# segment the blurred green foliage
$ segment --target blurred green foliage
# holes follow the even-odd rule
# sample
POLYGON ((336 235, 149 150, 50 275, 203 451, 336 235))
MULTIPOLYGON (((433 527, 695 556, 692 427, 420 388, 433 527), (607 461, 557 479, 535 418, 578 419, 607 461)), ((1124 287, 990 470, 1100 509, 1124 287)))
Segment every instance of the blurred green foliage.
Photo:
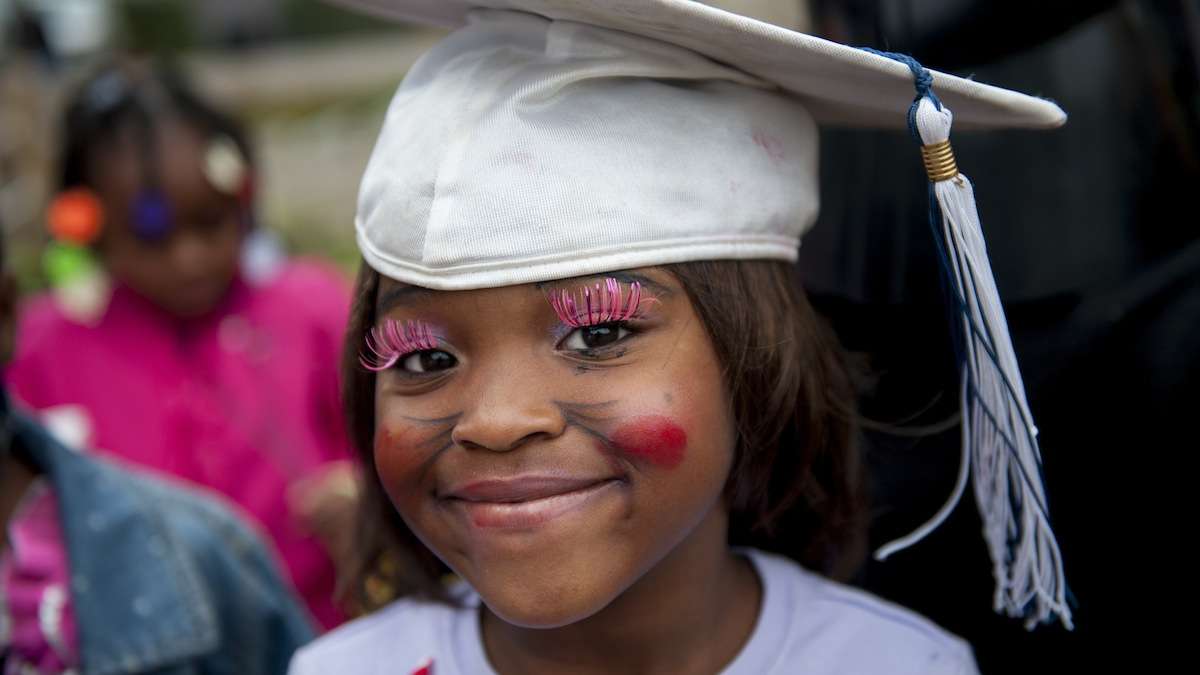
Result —
POLYGON ((350 12, 317 0, 284 0, 283 7, 286 29, 286 37, 307 38, 317 38, 355 32, 372 32, 384 30, 395 30, 395 25, 358 13, 350 12))
POLYGON ((256 45, 266 42, 290 40, 309 41, 358 33, 397 30, 394 24, 342 9, 317 0, 279 0, 267 12, 271 20, 261 24, 249 25, 245 23, 202 29, 197 19, 203 0, 119 0, 116 5, 123 45, 132 51, 141 53, 164 54, 205 48, 256 45))
POLYGON ((125 46, 135 52, 162 54, 187 50, 195 46, 198 38, 195 31, 191 3, 184 0, 121 0, 117 5, 118 20, 125 46))

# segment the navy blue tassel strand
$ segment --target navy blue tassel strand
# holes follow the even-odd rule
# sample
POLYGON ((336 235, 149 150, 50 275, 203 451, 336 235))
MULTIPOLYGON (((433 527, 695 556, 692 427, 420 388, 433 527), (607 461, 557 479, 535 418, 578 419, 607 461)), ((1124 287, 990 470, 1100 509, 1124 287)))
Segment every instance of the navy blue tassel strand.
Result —
POLYGON ((938 513, 908 536, 881 547, 875 555, 881 560, 914 544, 938 527, 957 505, 971 477, 996 578, 995 611, 1024 618, 1028 628, 1057 619, 1068 628, 1072 627, 1061 555, 1050 524, 1037 436, 984 243, 971 184, 957 169, 948 138, 953 116, 933 92, 933 75, 910 56, 865 49, 871 53, 904 63, 913 73, 916 95, 907 115, 909 130, 922 149, 930 182, 930 224, 939 256, 940 276, 951 313, 955 347, 962 378, 960 401, 963 413, 962 459, 954 491, 938 513))

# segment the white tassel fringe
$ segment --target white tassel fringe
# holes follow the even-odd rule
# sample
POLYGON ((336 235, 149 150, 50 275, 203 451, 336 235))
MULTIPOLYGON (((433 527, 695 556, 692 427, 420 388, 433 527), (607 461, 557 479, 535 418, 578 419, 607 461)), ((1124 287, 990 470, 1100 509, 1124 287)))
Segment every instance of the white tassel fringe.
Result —
MULTIPOLYGON (((1072 626, 1060 551, 1048 520, 1036 429, 1028 407, 1023 384, 988 258, 970 180, 960 174, 934 183, 933 189, 941 211, 945 248, 953 289, 961 304, 964 362, 961 398, 963 413, 963 451, 958 478, 952 495, 934 517, 911 534, 881 547, 875 555, 881 560, 921 540, 941 524, 962 498, 969 469, 996 578, 994 610, 1025 619, 1027 629, 1057 617, 1070 630, 1072 626)), ((948 141, 953 117, 949 108, 939 108, 927 97, 920 100, 915 121, 924 146, 948 141)))

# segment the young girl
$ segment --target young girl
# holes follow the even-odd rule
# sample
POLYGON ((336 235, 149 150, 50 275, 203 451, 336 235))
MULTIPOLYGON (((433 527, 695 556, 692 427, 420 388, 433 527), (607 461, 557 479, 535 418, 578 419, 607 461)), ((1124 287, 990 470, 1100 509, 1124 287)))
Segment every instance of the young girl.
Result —
MULTIPOLYGON (((7 675, 67 675, 83 673, 178 675, 214 674, 276 675, 285 671, 293 650, 313 637, 313 626, 260 537, 222 500, 211 493, 147 475, 65 445, 11 404, 5 387, 0 385, 0 614, 0 673, 7 675)), ((15 324, 16 286, 5 264, 3 236, 0 232, 0 367, 11 359, 15 324)))
POLYGON ((252 226, 254 175, 249 146, 239 125, 201 100, 175 76, 129 65, 104 68, 83 84, 68 104, 64 122, 60 196, 48 210, 58 248, 97 260, 102 271, 87 287, 112 293, 51 294, 32 300, 22 317, 18 354, 7 375, 11 390, 61 429, 64 418, 79 444, 217 489, 237 501, 267 529, 314 616, 327 627, 342 620, 333 600, 335 573, 329 556, 348 520, 355 487, 337 394, 336 355, 349 305, 349 291, 334 271, 308 262, 281 262, 273 267, 242 265, 243 254, 252 226))
MULTIPOLYGON (((362 186, 356 229, 363 258, 344 358, 350 428, 372 476, 366 496, 364 593, 401 598, 297 653, 292 673, 965 673, 976 671, 969 646, 919 616, 830 580, 852 571, 862 550, 862 497, 851 380, 838 348, 795 285, 793 264, 799 236, 816 215, 815 115, 870 123, 892 108, 901 120, 912 95, 908 67, 689 2, 501 3, 516 10, 468 10, 467 3, 371 2, 375 10, 460 27, 413 66, 393 102, 362 186)), ((941 76, 970 123, 1054 125, 1062 113, 1048 103, 941 76)), ((1026 609, 1041 613, 1044 595, 1037 585, 1026 609)))

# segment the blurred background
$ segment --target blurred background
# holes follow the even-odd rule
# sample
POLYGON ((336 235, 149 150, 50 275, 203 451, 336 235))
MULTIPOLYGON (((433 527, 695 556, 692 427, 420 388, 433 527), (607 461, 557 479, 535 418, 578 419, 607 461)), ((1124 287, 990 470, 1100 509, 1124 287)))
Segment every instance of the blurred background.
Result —
POLYGON ((246 122, 256 147, 260 184, 258 206, 260 220, 279 236, 287 251, 326 257, 349 271, 357 261, 351 229, 357 186, 391 93, 411 63, 440 33, 388 24, 309 0, 0 0, 0 220, 9 236, 11 260, 23 289, 34 290, 45 285, 40 268, 40 251, 48 241, 43 215, 50 193, 56 153, 55 138, 64 94, 96 64, 112 54, 134 54, 175 62, 215 104, 246 122))
MULTIPOLYGON (((329 258, 349 273, 358 262, 351 229, 357 187, 392 92, 412 62, 442 35, 442 31, 386 23, 315 0, 0 0, 0 223, 9 235, 11 264, 24 291, 44 288, 40 252, 49 240, 43 215, 50 198, 56 148, 55 137, 64 96, 91 68, 113 54, 134 55, 172 62, 186 73, 201 93, 248 124, 255 147, 261 185, 257 206, 262 222, 279 236, 288 252, 329 258)), ((807 27, 806 1, 730 0, 722 6, 783 25, 807 27)))
MULTIPOLYGON (((960 166, 975 180, 982 219, 1042 438, 1051 505, 1077 607, 1074 634, 1052 626, 1032 634, 989 611, 992 581, 971 499, 929 541, 887 563, 868 563, 858 583, 918 610, 972 642, 984 672, 1038 672, 1130 657, 1132 645, 1156 645, 1175 629, 1151 603, 1187 583, 1177 543, 1192 527, 1178 522, 1191 487, 1183 467, 1196 443, 1187 423, 1200 399, 1200 224, 1192 199, 1200 180, 1200 3, 1195 0, 1075 0, 1059 3, 1006 0, 728 0, 710 4, 854 45, 911 53, 928 66, 1054 99, 1071 115, 1065 129, 1046 133, 955 134, 960 166)), ((90 66, 117 52, 177 63, 207 97, 248 124, 257 152, 259 221, 288 253, 325 258, 349 275, 358 261, 351 230, 357 186, 391 93, 413 60, 441 35, 436 31, 382 23, 309 0, 0 0, 0 220, 9 241, 9 260, 26 294, 46 287, 40 254, 49 241, 43 214, 54 189, 55 136, 63 96, 90 66)), ((863 394, 875 503, 871 539, 876 545, 909 531, 935 511, 952 486, 957 460, 957 385, 926 217, 926 192, 916 150, 903 132, 822 131, 822 220, 802 246, 801 278, 850 349, 862 356, 871 374, 863 394)))

